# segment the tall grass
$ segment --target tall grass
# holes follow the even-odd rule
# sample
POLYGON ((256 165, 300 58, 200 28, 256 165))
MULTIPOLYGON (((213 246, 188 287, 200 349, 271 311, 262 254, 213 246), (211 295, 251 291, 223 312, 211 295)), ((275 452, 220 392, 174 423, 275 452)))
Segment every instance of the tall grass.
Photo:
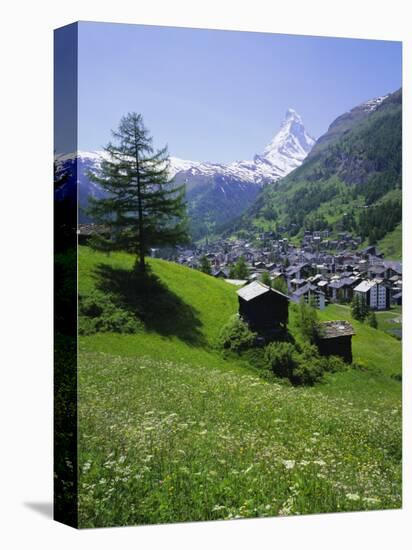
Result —
POLYGON ((401 506, 400 432, 401 428, 400 406, 393 406, 385 416, 372 408, 361 409, 347 401, 268 383, 256 376, 145 358, 128 358, 87 352, 81 355, 79 373, 80 523, 82 527, 221 519, 391 508, 401 506))

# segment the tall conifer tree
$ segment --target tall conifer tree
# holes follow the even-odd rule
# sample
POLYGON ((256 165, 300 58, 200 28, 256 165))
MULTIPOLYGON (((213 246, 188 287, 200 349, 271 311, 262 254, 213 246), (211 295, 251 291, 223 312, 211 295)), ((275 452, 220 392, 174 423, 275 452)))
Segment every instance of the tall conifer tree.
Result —
POLYGON ((106 197, 98 200, 91 197, 88 212, 95 222, 101 224, 105 230, 95 234, 91 242, 92 246, 103 251, 124 250, 136 254, 136 268, 145 272, 145 257, 152 246, 172 246, 187 240, 187 223, 184 186, 175 186, 169 176, 169 160, 167 147, 155 151, 152 144, 152 138, 144 124, 141 114, 129 113, 121 119, 118 129, 112 132, 113 140, 105 148, 105 154, 98 169, 90 175, 91 179, 99 184, 106 192, 106 197))

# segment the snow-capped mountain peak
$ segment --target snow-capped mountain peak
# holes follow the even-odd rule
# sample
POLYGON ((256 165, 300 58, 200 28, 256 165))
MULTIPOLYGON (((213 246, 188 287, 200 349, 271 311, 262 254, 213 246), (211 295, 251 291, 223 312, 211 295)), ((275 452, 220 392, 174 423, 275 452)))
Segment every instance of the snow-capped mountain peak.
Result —
POLYGON ((287 124, 290 121, 295 121, 302 124, 303 123, 302 120, 301 116, 292 108, 288 108, 286 112, 283 124, 287 124))
POLYGON ((315 141, 306 131, 301 117, 294 109, 290 108, 286 112, 286 114, 279 131, 269 143, 264 150, 262 154, 255 156, 255 162, 266 162, 278 168, 279 174, 278 178, 286 175, 301 164, 314 145, 315 141))
POLYGON ((249 183, 260 184, 280 179, 299 166, 310 151, 316 141, 306 132, 301 116, 293 109, 289 108, 286 112, 285 117, 278 131, 261 154, 254 155, 253 160, 237 161, 225 164, 207 162, 187 161, 171 156, 171 177, 179 174, 187 176, 186 180, 193 176, 222 176, 234 178, 249 183))

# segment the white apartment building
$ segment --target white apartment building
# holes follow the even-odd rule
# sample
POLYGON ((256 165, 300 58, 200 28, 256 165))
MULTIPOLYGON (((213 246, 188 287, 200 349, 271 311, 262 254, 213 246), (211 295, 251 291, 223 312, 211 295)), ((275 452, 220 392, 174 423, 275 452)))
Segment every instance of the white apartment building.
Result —
POLYGON ((360 296, 365 298, 367 304, 371 309, 382 310, 386 310, 389 306, 389 293, 387 287, 383 283, 383 281, 375 279, 376 280, 364 280, 358 285, 354 288, 354 293, 360 296))

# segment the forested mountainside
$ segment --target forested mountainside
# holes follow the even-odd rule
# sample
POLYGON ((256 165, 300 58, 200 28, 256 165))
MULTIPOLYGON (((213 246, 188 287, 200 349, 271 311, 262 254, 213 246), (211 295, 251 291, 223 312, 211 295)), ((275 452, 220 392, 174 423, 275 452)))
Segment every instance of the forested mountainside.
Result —
MULTIPOLYGON (((402 176, 402 89, 389 95, 368 101, 337 118, 330 126, 327 133, 319 139, 300 167, 281 180, 264 188, 253 205, 233 223, 222 228, 225 234, 244 232, 272 231, 293 237, 302 236, 306 230, 314 231, 327 229, 331 232, 348 231, 361 236, 363 240, 373 244, 398 228, 402 218, 401 198, 402 176)), ((400 231, 395 231, 395 235, 400 235, 400 231)))

